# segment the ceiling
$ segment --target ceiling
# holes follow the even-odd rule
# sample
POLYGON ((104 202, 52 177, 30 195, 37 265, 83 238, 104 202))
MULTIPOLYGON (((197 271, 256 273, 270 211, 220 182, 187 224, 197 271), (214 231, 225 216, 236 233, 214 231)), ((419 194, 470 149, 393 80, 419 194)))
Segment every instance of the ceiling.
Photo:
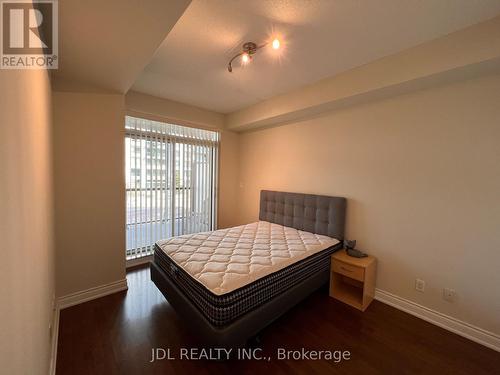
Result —
POLYGON ((327 0, 193 0, 134 84, 132 90, 189 104, 223 113, 229 113, 291 90, 381 58, 493 17, 500 13, 500 0, 359 0, 355 1, 327 0), (277 53, 270 48, 260 51, 248 66, 240 68, 237 62, 232 74, 225 70, 229 59, 241 50, 241 44, 247 41, 264 42, 274 35, 279 36, 285 46, 277 53))
POLYGON ((102 89, 122 93, 127 92, 137 77, 151 59, 157 49, 189 4, 190 0, 165 1, 161 0, 149 0, 141 3, 137 0, 76 0, 74 1, 59 1, 59 69, 51 72, 55 87, 59 89, 102 89))

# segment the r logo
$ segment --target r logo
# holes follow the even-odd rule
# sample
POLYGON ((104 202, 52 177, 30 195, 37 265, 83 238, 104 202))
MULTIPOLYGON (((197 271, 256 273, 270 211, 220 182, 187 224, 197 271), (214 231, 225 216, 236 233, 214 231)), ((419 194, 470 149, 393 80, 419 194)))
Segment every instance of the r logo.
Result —
POLYGON ((36 0, 32 1, 20 0, 5 0, 1 2, 2 24, 2 68, 26 68, 35 67, 32 63, 38 67, 57 68, 57 64, 53 64, 57 58, 57 3, 52 0, 36 0), (35 60, 31 59, 25 55, 31 55, 35 60))

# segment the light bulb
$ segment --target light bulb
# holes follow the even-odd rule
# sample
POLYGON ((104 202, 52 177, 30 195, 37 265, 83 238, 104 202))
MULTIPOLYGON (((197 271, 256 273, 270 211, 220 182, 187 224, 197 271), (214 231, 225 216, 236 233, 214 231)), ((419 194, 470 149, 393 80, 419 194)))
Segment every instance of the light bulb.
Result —
POLYGON ((241 58, 242 58, 242 62, 245 64, 247 64, 250 60, 250 56, 246 53, 244 53, 241 58))
POLYGON ((275 49, 279 49, 280 47, 280 41, 278 39, 274 39, 272 42, 272 48, 275 49))

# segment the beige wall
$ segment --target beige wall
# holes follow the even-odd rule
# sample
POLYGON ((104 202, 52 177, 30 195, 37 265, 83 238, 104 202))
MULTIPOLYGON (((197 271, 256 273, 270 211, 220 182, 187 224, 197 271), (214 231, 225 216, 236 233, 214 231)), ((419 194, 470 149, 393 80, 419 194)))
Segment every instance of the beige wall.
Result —
POLYGON ((81 93, 53 92, 54 139, 54 170, 57 273, 57 295, 62 296, 121 280, 125 277, 125 202, 124 169, 124 95, 81 93))
POLYGON ((163 121, 170 121, 180 125, 195 126, 209 129, 213 128, 222 129, 224 125, 224 115, 219 113, 196 107, 182 103, 141 93, 130 91, 125 95, 125 103, 127 110, 131 115, 135 115, 141 117, 148 117, 154 120, 163 121))
POLYGON ((222 131, 221 135, 219 159, 219 175, 218 214, 218 228, 226 228, 234 225, 234 219, 238 212, 237 198, 238 190, 239 151, 239 134, 229 131, 222 131))
POLYGON ((1 256, 0 269, 0 371, 4 374, 47 374, 49 369, 51 334, 49 328, 53 318, 54 268, 52 225, 51 161, 50 140, 51 124, 50 85, 47 72, 40 70, 26 71, 0 70, 0 85, 2 92, 0 104, 0 205, 2 213, 0 219, 1 256))
POLYGON ((499 103, 500 79, 498 75, 433 88, 328 113, 323 116, 279 127, 242 134, 240 138, 240 159, 238 211, 231 224, 255 221, 258 215, 259 190, 266 189, 344 196, 348 198, 347 237, 357 239, 360 248, 379 258, 377 287, 498 334, 500 330, 498 287, 500 283, 500 231, 500 146, 500 108, 499 103), (454 288, 459 296, 454 304, 442 300, 443 287, 454 288), (416 277, 426 280, 426 290, 423 294, 413 290, 416 277))

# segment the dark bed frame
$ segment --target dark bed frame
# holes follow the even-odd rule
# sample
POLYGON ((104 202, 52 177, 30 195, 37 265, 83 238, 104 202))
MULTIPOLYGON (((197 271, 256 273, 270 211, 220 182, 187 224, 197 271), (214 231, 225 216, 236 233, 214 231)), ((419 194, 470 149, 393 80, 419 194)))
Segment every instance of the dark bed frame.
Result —
MULTIPOLYGON (((246 345, 248 340, 254 337, 264 328, 320 287, 329 281, 329 270, 313 275, 305 280, 225 326, 215 326, 211 324, 191 301, 176 285, 154 260, 150 266, 152 280, 174 308, 194 330, 203 343, 209 346, 220 347, 241 347, 246 345)), ((334 197, 262 190, 260 197, 259 219, 270 222, 318 234, 326 235, 342 241, 344 237, 346 199, 341 197, 334 197)))

